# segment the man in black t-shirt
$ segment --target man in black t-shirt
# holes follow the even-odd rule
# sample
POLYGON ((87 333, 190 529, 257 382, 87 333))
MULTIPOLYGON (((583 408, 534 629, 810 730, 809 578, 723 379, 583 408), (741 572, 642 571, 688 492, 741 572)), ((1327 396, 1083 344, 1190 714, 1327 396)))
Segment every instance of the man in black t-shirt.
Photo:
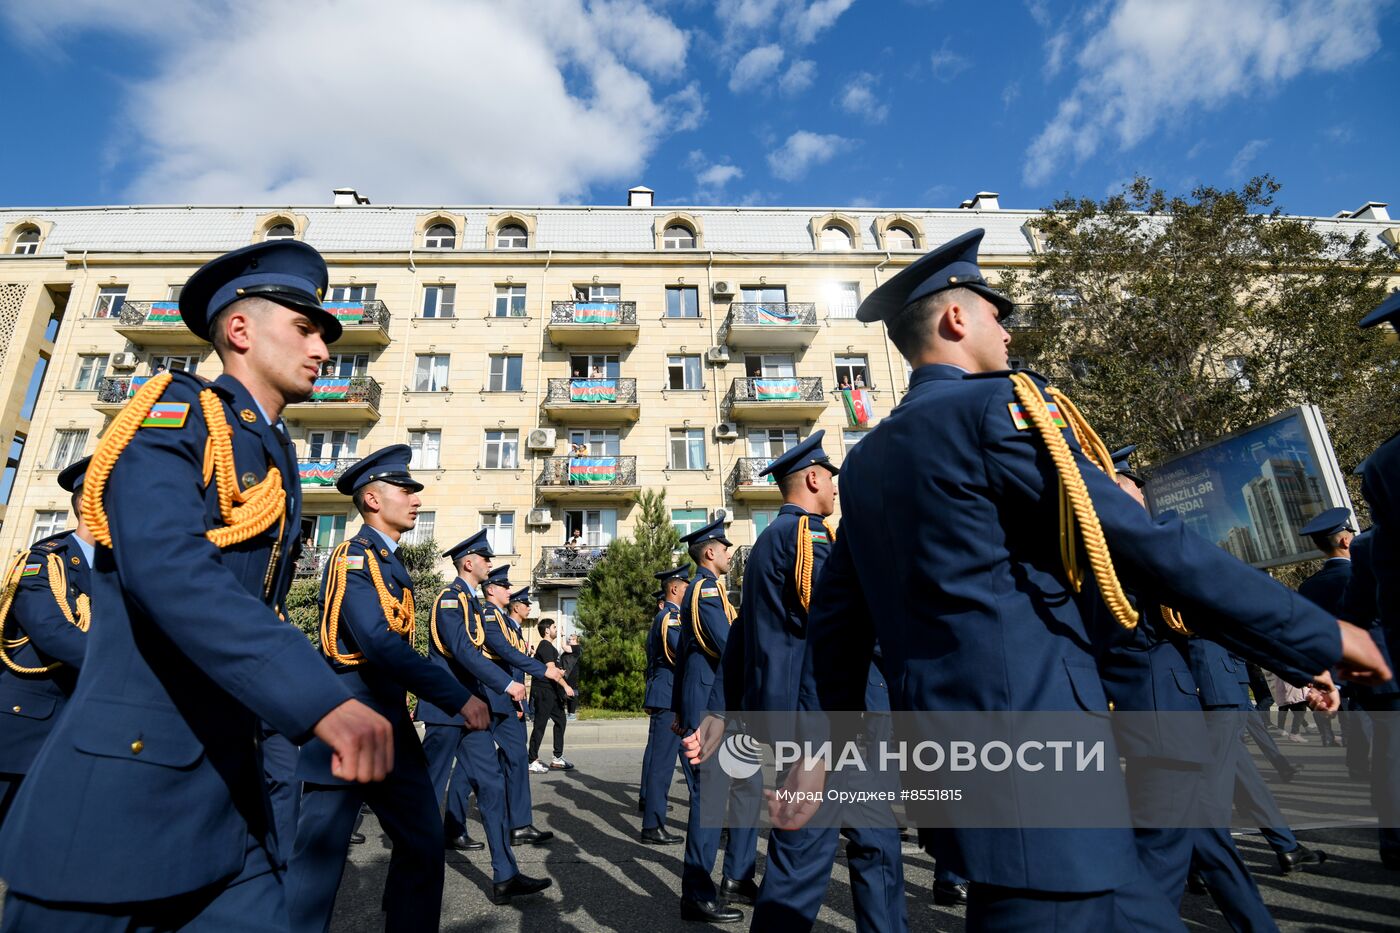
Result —
MULTIPOLYGON (((565 690, 553 681, 534 679, 532 690, 532 700, 534 707, 534 718, 529 747, 531 762, 530 769, 531 773, 544 773, 550 770, 571 770, 574 766, 563 758, 563 745, 565 728, 567 723, 565 711, 565 690), (547 768, 538 756, 543 738, 546 721, 553 721, 553 759, 547 768)), ((537 627, 541 640, 535 651, 535 658, 546 664, 553 662, 562 666, 560 653, 554 643, 558 635, 557 624, 551 619, 542 619, 537 627)))

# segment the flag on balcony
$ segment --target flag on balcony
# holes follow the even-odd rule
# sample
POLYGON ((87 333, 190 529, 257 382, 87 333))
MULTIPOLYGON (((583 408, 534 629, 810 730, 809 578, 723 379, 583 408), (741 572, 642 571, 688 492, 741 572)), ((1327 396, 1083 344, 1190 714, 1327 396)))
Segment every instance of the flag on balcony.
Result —
POLYGON ((848 421, 851 426, 863 426, 868 424, 871 418, 872 410, 868 390, 861 388, 841 390, 848 421))
POLYGON ((791 324, 797 321, 797 313, 789 312, 784 308, 759 305, 755 311, 757 320, 762 324, 791 324))
POLYGON ((571 458, 569 465, 569 480, 571 484, 611 484, 617 479, 617 457, 591 457, 589 458, 571 458))
POLYGON ((759 378, 753 380, 754 394, 757 401, 801 400, 801 392, 798 380, 794 378, 759 378))
POLYGON ((127 392, 127 398, 133 397, 145 382, 149 380, 150 376, 143 376, 141 377, 132 377, 129 382, 127 392))
POLYGON ((345 301, 343 302, 324 302, 323 306, 328 311, 342 324, 362 324, 365 311, 364 302, 354 301, 345 301))
POLYGON ((303 462, 299 463, 299 477, 301 485, 314 486, 329 486, 334 485, 336 478, 336 460, 326 460, 324 461, 303 462))
POLYGON ((619 320, 619 305, 614 302, 579 302, 574 304, 574 312, 573 319, 574 323, 605 324, 617 324, 619 320))
POLYGON ((161 325, 168 324, 178 324, 183 322, 179 310, 178 301, 160 301, 152 303, 144 323, 161 325))
POLYGON ((617 402, 617 381, 612 379, 572 379, 570 385, 570 402, 617 402))
POLYGON ((315 380, 311 401, 347 401, 350 387, 350 378, 322 378, 315 380))

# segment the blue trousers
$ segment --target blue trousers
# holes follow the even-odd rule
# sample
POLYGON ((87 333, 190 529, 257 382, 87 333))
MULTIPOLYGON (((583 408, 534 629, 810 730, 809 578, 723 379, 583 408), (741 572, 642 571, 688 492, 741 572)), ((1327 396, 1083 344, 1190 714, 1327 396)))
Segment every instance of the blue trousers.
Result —
POLYGON ((1190 830, 1193 862, 1199 871, 1213 900, 1233 931, 1276 931, 1277 927, 1265 904, 1254 880, 1243 860, 1228 830, 1223 828, 1200 829, 1190 830))
POLYGON ((459 786, 464 797, 469 792, 475 792, 488 848, 491 855, 494 882, 501 883, 513 878, 518 872, 509 838, 507 785, 501 766, 501 759, 490 731, 471 731, 466 733, 458 748, 458 770, 452 783, 454 787, 459 786))
POLYGON ((1378 814, 1379 852, 1400 857, 1400 693, 1369 697, 1366 702, 1368 710, 1372 712, 1372 747, 1371 780, 1372 802, 1378 814))
POLYGON ((295 842, 302 783, 294 777, 297 764, 298 747, 287 738, 263 724, 261 737, 264 777, 272 811, 280 864, 284 867, 290 860, 295 842))
POLYGON ((641 797, 643 804, 642 828, 646 829, 665 826, 669 790, 672 783, 680 745, 680 736, 670 729, 676 715, 670 709, 650 714, 647 743, 643 759, 641 787, 641 797))
POLYGON ((1143 869, 1134 881, 1117 889, 1104 892, 1070 893, 1014 889, 979 883, 970 884, 965 929, 969 933, 1019 931, 1030 933, 1081 933, 1092 930, 1185 931, 1184 926, 1175 908, 1143 869))
POLYGON ((507 821, 511 830, 532 825, 532 805, 528 766, 528 755, 526 731, 522 720, 512 714, 507 716, 492 715, 490 732, 499 750, 500 768, 504 776, 506 791, 507 821))
POLYGON ((471 788, 465 742, 465 730, 456 726, 426 725, 423 746, 425 756, 427 760, 429 777, 435 792, 435 799, 441 803, 446 796, 446 806, 443 824, 445 840, 468 835, 466 817, 469 807, 471 788))
POLYGON ((1207 768, 1201 794, 1204 811, 1212 825, 1230 826, 1231 805, 1238 811, 1241 819, 1258 827, 1266 840, 1276 853, 1292 851, 1299 845, 1258 769, 1241 740, 1243 725, 1240 709, 1207 710, 1205 721, 1213 760, 1207 768))
POLYGON ((753 913, 751 929, 757 931, 811 931, 826 895, 839 836, 845 834, 856 930, 900 933, 907 929, 902 858, 898 829, 887 827, 837 829, 833 827, 770 831, 765 872, 753 913))
POLYGON ((756 779, 741 782, 731 787, 728 779, 713 761, 699 768, 694 767, 682 756, 682 768, 689 790, 689 811, 681 890, 683 900, 714 901, 717 897, 717 889, 711 874, 721 835, 720 826, 703 826, 701 799, 702 784, 706 792, 728 795, 729 835, 723 866, 723 876, 735 880, 752 880, 756 869, 757 823, 762 787, 756 779))

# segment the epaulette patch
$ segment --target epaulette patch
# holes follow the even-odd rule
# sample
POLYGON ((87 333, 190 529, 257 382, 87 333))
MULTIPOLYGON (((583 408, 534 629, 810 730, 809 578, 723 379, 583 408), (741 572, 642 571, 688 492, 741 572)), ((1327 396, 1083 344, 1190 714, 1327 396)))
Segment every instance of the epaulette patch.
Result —
POLYGON ((159 428, 181 428, 185 425, 190 407, 189 403, 162 402, 152 406, 149 413, 140 425, 144 428, 152 427, 159 428))
POLYGON ((700 590, 700 597, 718 597, 719 593, 718 588, 714 586, 702 586, 700 590))
MULTIPOLYGON (((1021 405, 1013 402, 1008 404, 1013 424, 1018 431, 1029 430, 1031 423, 1021 405)), ((1069 426, 1061 414, 1056 402, 1047 402, 1046 406, 1056 427, 1063 429, 1069 426)))
POLYGON ((42 569, 43 564, 39 563, 29 563, 26 564, 22 573, 23 577, 38 575, 42 569))
POLYGON ((830 539, 828 533, 824 530, 809 530, 809 537, 812 544, 830 544, 830 539))
POLYGON ((347 570, 364 570, 364 555, 360 554, 347 554, 345 561, 347 570))
POLYGON ((442 599, 439 604, 440 608, 449 609, 454 609, 459 608, 459 600, 455 599, 442 599))

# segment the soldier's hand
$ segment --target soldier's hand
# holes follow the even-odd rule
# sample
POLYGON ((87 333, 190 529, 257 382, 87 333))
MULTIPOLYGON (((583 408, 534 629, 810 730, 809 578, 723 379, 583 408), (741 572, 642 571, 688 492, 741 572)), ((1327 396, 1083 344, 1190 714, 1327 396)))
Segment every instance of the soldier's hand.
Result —
POLYGON ((693 766, 698 765, 709 759, 723 740, 725 724, 723 717, 708 714, 693 734, 682 740, 683 753, 693 766))
POLYGON ((1382 654, 1367 631, 1348 622, 1339 620, 1342 645, 1342 655, 1339 665, 1342 677, 1348 681, 1360 684, 1377 684, 1390 680, 1393 675, 1382 654))
POLYGON ((313 733, 332 749, 332 774, 338 779, 362 783, 384 780, 393 767, 393 731, 388 720, 363 703, 352 699, 337 706, 318 721, 313 733))
POLYGON ((560 681, 567 698, 573 698, 576 694, 573 688, 565 681, 560 681))
POLYGON ((783 784, 781 793, 765 789, 770 818, 775 827, 786 830, 802 829, 815 813, 824 795, 826 768, 820 758, 803 762, 790 770, 783 784))
POLYGON ((523 683, 512 680, 510 684, 505 691, 506 695, 512 700, 516 702, 522 702, 526 695, 526 689, 523 683))
POLYGON ((489 707, 481 698, 473 695, 460 711, 470 731, 485 731, 489 726, 490 714, 489 707))
POLYGON ((1330 672, 1324 671, 1306 688, 1305 697, 1308 707, 1316 712, 1331 713, 1337 711, 1340 706, 1340 695, 1332 679, 1330 672))

